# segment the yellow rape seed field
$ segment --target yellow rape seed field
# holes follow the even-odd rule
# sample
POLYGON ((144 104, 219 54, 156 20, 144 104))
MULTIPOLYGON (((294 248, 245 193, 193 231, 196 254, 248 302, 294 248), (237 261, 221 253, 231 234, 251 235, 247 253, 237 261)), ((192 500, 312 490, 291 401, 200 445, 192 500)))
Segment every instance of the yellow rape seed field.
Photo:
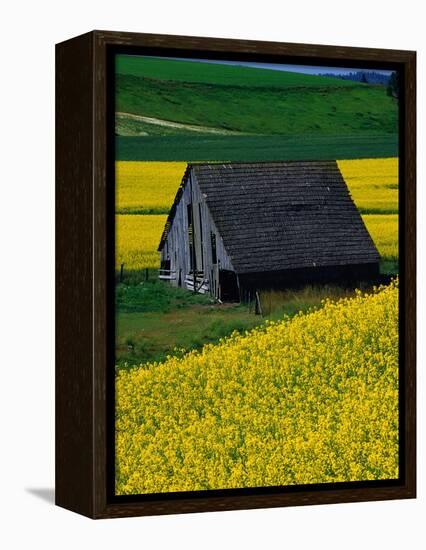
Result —
MULTIPOLYGON (((159 258, 156 251, 163 227, 158 221, 166 218, 156 215, 142 219, 143 214, 168 213, 183 176, 186 166, 186 162, 140 162, 118 161, 116 165, 117 183, 117 203, 116 210, 119 215, 117 224, 121 227, 118 238, 117 259, 118 267, 124 260, 126 269, 159 268, 159 258), (133 220, 122 215, 126 213, 136 217, 133 220), (138 232, 143 226, 143 234, 138 232)), ((398 195, 398 158, 393 158, 379 159, 338 160, 338 164, 356 205, 361 212, 368 229, 383 259, 397 259, 398 254, 397 231, 398 195)))
POLYGON ((322 309, 267 325, 240 336, 234 335, 216 345, 206 345, 200 353, 192 352, 181 358, 169 358, 165 363, 118 371, 116 386, 116 492, 124 494, 314 483, 397 478, 398 474, 398 287, 396 281, 372 294, 326 303, 322 309))
POLYGON ((144 162, 116 161, 116 213, 158 213, 168 213, 187 166, 186 162, 144 162))
POLYGON ((134 270, 146 268, 159 268, 159 255, 157 250, 167 217, 166 215, 116 215, 116 269, 119 269, 123 262, 126 270, 134 270))
MULTIPOLYGON (((181 182, 186 166, 186 162, 162 162, 116 161, 117 196, 116 201, 116 210, 120 213, 167 213, 172 203, 177 190, 181 182)), ((384 159, 370 159, 338 160, 338 165, 356 203, 359 209, 364 213, 398 213, 398 158, 386 158, 384 159)))
POLYGON ((392 260, 398 260, 398 215, 362 215, 365 224, 379 252, 383 259, 392 260))
POLYGON ((339 168, 350 190, 353 199, 359 210, 363 213, 380 214, 394 214, 398 213, 398 158, 386 158, 384 159, 371 159, 339 160, 338 163, 339 168))

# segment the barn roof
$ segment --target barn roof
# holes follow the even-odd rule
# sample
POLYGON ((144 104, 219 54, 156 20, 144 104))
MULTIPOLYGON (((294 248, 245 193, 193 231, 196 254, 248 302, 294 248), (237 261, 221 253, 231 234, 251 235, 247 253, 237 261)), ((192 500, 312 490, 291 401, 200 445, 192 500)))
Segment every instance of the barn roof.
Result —
MULTIPOLYGON (((237 273, 249 273, 308 267, 371 263, 379 261, 380 257, 356 207, 335 161, 289 161, 285 162, 252 163, 194 164, 188 166, 183 182, 184 187, 190 172, 194 175, 237 273)), ((175 208, 180 196, 178 191, 174 207, 170 212, 168 224, 172 224, 175 208)), ((167 234, 166 229, 160 247, 167 234)))

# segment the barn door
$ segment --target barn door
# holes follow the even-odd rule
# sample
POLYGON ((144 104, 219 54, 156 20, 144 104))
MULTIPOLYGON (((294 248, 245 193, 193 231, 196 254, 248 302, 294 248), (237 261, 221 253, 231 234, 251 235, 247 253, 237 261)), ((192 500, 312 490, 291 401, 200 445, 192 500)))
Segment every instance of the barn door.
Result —
POLYGON ((220 298, 222 302, 240 302, 240 296, 238 284, 237 277, 235 272, 230 270, 220 269, 219 272, 220 298))

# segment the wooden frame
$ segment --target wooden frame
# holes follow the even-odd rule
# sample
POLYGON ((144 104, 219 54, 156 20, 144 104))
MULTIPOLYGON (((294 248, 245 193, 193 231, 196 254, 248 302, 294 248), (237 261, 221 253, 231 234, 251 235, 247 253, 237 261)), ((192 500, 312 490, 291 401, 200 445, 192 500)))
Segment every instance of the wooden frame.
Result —
POLYGON ((272 507, 280 506, 414 498, 416 493, 416 376, 415 372, 416 326, 416 253, 415 219, 416 211, 416 52, 175 36, 95 31, 56 45, 56 306, 56 501, 58 505, 93 518, 100 518, 272 507), (111 277, 107 270, 110 238, 107 175, 111 160, 107 133, 108 81, 108 52, 115 47, 136 48, 152 48, 167 51, 244 54, 281 57, 302 63, 310 59, 337 62, 387 63, 400 68, 403 79, 401 98, 404 114, 400 123, 401 150, 400 175, 405 181, 405 193, 401 206, 400 244, 405 253, 401 268, 403 280, 401 327, 402 350, 400 387, 401 403, 401 476, 397 483, 371 483, 367 486, 351 483, 311 487, 301 486, 271 491, 233 491, 231 495, 213 491, 208 495, 184 495, 180 498, 165 494, 160 498, 137 498, 123 500, 111 498, 107 483, 113 467, 108 457, 109 450, 108 415, 111 411, 108 392, 113 374, 108 369, 110 348, 108 337, 112 320, 107 298, 111 277))

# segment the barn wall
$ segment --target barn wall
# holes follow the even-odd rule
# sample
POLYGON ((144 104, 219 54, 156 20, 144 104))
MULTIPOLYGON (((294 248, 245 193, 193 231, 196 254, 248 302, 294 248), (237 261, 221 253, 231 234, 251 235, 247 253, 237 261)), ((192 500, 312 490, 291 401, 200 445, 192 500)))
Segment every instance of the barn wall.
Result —
POLYGON ((379 280, 380 272, 378 262, 364 264, 332 266, 311 268, 272 271, 261 273, 239 274, 239 279, 243 292, 261 289, 275 289, 296 288, 308 284, 325 284, 330 283, 344 286, 363 281, 369 281, 374 282, 379 280))
POLYGON ((170 259, 170 269, 175 272, 175 278, 170 282, 174 286, 179 286, 179 273, 181 286, 185 286, 185 280, 194 277, 190 272, 190 253, 188 229, 188 218, 187 205, 193 203, 196 267, 201 278, 201 271, 212 295, 218 296, 219 288, 219 269, 234 270, 231 260, 225 249, 223 241, 217 229, 195 177, 191 171, 176 209, 175 215, 168 233, 166 241, 161 254, 161 261, 170 259), (211 233, 216 234, 216 248, 217 264, 213 264, 211 240, 211 233))
POLYGON ((188 221, 186 209, 186 205, 190 202, 190 192, 188 184, 184 189, 180 200, 176 208, 175 215, 168 233, 161 255, 161 261, 170 260, 170 268, 174 275, 174 279, 170 280, 173 286, 179 286, 179 283, 183 284, 189 272, 190 267, 189 260, 189 245, 187 227, 188 221))

